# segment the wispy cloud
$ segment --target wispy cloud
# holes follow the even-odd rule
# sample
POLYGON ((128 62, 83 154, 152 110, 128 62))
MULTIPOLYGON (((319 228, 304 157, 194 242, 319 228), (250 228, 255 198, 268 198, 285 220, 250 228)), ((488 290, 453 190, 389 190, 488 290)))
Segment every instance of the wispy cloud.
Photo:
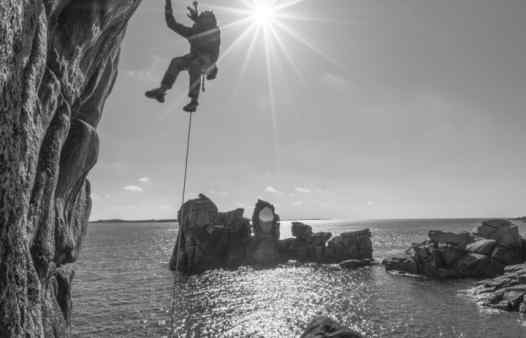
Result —
POLYGON ((152 180, 148 177, 142 177, 138 179, 139 182, 144 183, 148 183, 152 180))
POLYGON ((140 187, 135 185, 128 185, 123 187, 123 190, 131 192, 143 192, 143 188, 140 187))
POLYGON ((323 74, 321 78, 321 82, 325 85, 332 88, 337 89, 343 90, 349 88, 349 82, 343 77, 337 74, 327 72, 327 73, 323 74))
POLYGON ((265 188, 265 192, 272 193, 279 193, 281 192, 272 186, 268 186, 265 188))
POLYGON ((302 201, 294 201, 292 204, 292 206, 297 207, 299 207, 303 205, 305 203, 302 201))
POLYGON ((304 187, 296 187, 295 190, 300 193, 309 193, 312 191, 308 188, 304 187))

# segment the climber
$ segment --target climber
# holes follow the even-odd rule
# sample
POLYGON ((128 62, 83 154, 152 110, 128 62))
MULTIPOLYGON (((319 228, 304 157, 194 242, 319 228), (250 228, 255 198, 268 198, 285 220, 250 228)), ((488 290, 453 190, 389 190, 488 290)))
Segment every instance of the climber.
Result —
POLYGON ((174 17, 171 0, 165 0, 165 17, 168 27, 180 35, 186 38, 190 43, 191 49, 189 54, 179 57, 173 58, 161 82, 161 87, 145 92, 146 97, 154 99, 162 103, 164 103, 166 91, 172 87, 181 71, 187 70, 189 73, 190 81, 189 96, 192 100, 182 109, 187 112, 194 112, 198 105, 199 94, 202 84, 202 77, 206 77, 207 80, 212 80, 216 78, 218 70, 216 63, 219 55, 220 39, 220 30, 217 24, 216 17, 212 11, 204 11, 199 13, 197 0, 193 2, 193 7, 187 7, 188 12, 187 16, 195 23, 190 27, 184 26, 176 21, 174 17))

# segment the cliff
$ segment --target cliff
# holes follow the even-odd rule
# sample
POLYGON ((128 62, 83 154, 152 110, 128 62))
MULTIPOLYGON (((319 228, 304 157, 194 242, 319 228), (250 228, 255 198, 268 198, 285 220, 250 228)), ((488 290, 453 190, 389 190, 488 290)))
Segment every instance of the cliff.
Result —
POLYGON ((77 259, 86 229, 91 206, 90 186, 86 176, 97 160, 99 143, 96 130, 102 114, 105 101, 111 91, 116 78, 121 43, 129 20, 141 0, 2 0, 0 4, 0 291, 0 336, 17 337, 60 337, 69 336, 71 309, 71 284, 74 273, 69 264, 77 259))

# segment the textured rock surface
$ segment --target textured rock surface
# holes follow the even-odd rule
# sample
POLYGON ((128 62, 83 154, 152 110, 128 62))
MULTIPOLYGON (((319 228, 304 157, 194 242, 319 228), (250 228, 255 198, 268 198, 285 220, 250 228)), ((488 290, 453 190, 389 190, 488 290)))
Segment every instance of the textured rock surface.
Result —
POLYGON ((309 324, 305 331, 300 338, 326 338, 330 337, 339 338, 359 338, 363 337, 360 333, 345 327, 339 324, 335 321, 327 317, 320 316, 313 319, 309 324))
POLYGON ((198 272, 219 267, 235 267, 245 262, 247 247, 250 241, 250 225, 248 219, 243 218, 243 209, 239 209, 225 213, 220 213, 214 203, 201 193, 197 199, 187 201, 179 211, 178 217, 181 221, 181 226, 170 262, 171 269, 192 273, 198 272))
POLYGON ((451 233, 439 231, 429 231, 429 240, 414 245, 402 255, 385 259, 383 263, 387 270, 396 270, 413 274, 420 274, 435 278, 455 278, 468 277, 481 278, 492 277, 502 274, 505 266, 519 263, 525 260, 525 241, 520 237, 517 227, 507 220, 492 220, 484 222, 471 233, 466 232, 460 233, 451 233))
POLYGON ((329 255, 331 233, 325 232, 313 233, 311 226, 301 223, 293 224, 292 232, 297 237, 279 240, 280 227, 278 214, 276 214, 274 206, 267 202, 258 200, 252 217, 252 228, 248 219, 243 218, 243 210, 239 209, 228 213, 221 213, 210 199, 201 194, 197 199, 187 201, 180 210, 181 229, 170 262, 170 269, 190 273, 196 273, 215 268, 234 268, 241 265, 249 265, 268 266, 292 260, 304 262, 335 263, 350 260, 345 265, 349 268, 373 264, 371 234, 369 230, 344 233, 336 237, 335 246, 329 255))
POLYGON ((518 311, 526 314, 526 264, 514 265, 506 267, 503 275, 492 279, 480 281, 473 290, 473 293, 481 305, 508 311, 518 311))
POLYGON ((77 260, 91 207, 90 186, 85 177, 97 160, 99 146, 96 128, 101 116, 105 101, 115 81, 121 42, 128 22, 141 0, 44 0, 36 1, 6 0, 0 2, 0 288, 0 336, 51 337, 68 336, 71 311, 71 283, 74 272, 66 265, 77 260))

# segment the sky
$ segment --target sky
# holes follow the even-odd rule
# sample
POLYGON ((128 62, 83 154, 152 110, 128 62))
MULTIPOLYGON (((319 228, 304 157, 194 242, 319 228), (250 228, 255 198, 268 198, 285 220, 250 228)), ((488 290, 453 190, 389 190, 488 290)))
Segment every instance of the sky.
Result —
MULTIPOLYGON (((522 0, 297 0, 270 23, 249 29, 255 18, 219 7, 246 8, 243 0, 209 0, 200 6, 213 8, 223 29, 218 79, 208 84, 193 122, 187 198, 203 193, 213 199, 222 211, 243 207, 249 217, 258 197, 273 202, 282 218, 333 218, 357 220, 391 218, 480 217, 518 216, 526 214, 526 155, 526 65, 526 2, 522 0)), ((180 110, 186 101, 188 74, 182 74, 163 105, 145 98, 143 92, 157 86, 171 58, 188 53, 188 43, 164 26, 163 1, 145 0, 130 23, 122 48, 118 80, 107 102, 99 131, 101 146, 98 163, 89 175, 93 194, 92 218, 174 218, 181 201, 187 115, 180 110)), ((176 18, 189 25, 184 10, 187 3, 175 0, 176 18)))

